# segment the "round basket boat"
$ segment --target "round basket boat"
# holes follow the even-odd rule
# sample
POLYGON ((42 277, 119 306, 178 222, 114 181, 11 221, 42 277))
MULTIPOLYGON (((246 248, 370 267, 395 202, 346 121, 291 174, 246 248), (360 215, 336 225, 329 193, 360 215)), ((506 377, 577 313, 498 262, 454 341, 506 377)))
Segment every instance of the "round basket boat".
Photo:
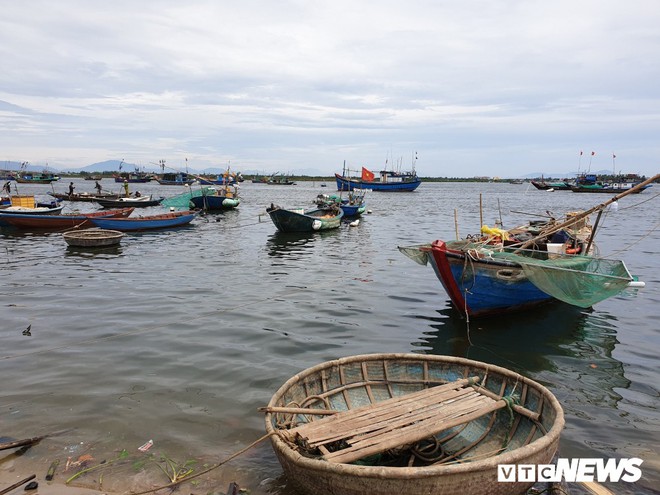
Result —
POLYGON ((62 235, 69 246, 80 247, 105 247, 118 245, 125 234, 119 231, 104 229, 85 229, 87 230, 72 231, 66 232, 62 235))
POLYGON ((542 385, 505 368, 457 357, 410 354, 374 354, 348 357, 316 365, 290 378, 274 395, 265 411, 265 423, 275 452, 291 485, 308 495, 416 495, 424 493, 436 495, 496 495, 525 493, 534 482, 498 482, 498 465, 549 464, 557 450, 564 423, 563 411, 557 399, 542 385))

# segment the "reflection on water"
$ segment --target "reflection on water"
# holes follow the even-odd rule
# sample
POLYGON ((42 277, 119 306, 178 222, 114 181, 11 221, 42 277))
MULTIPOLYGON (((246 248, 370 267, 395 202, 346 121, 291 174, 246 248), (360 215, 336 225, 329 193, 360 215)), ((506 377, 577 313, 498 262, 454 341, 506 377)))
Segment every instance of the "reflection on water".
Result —
POLYGON ((280 258, 300 259, 302 254, 307 250, 313 248, 316 241, 325 234, 332 233, 331 231, 314 233, 298 232, 285 233, 277 231, 269 236, 266 244, 269 256, 280 258))

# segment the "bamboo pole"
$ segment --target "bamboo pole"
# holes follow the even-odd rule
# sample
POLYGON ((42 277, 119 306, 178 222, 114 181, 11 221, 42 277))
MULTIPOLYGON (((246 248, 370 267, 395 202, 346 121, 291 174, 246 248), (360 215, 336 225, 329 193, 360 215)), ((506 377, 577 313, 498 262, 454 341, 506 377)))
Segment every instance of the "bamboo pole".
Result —
POLYGON ((457 242, 460 239, 459 236, 458 220, 457 215, 457 209, 454 209, 454 214, 455 232, 457 242))
POLYGON ((32 475, 0 491, 0 495, 3 495, 19 487, 37 477, 36 476, 35 474, 32 475))
POLYGON ((660 179, 660 174, 657 174, 651 178, 644 181, 628 190, 618 194, 606 201, 558 225, 541 235, 524 242, 520 246, 515 252, 522 250, 550 234, 572 225, 595 212, 603 209, 612 203, 660 179))

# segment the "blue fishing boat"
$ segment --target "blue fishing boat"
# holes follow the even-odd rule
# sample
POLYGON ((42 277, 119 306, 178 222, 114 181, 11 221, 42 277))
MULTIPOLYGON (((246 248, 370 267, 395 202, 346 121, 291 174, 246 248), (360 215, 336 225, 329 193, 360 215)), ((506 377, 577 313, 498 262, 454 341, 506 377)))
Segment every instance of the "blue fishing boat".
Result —
POLYGON ((338 228, 344 215, 342 209, 335 205, 308 210, 301 209, 291 210, 287 210, 271 204, 267 211, 276 228, 282 232, 313 232, 338 228))
POLYGON ((338 191, 368 190, 383 192, 407 192, 414 191, 422 183, 421 179, 417 176, 413 166, 412 171, 404 172, 399 172, 391 170, 381 170, 378 177, 372 172, 363 166, 360 178, 353 178, 347 175, 346 166, 341 174, 335 173, 337 188, 338 191))
POLYGON ((93 225, 99 228, 119 231, 123 232, 173 228, 182 226, 190 223, 195 217, 197 213, 190 211, 179 211, 149 216, 121 218, 89 218, 93 225))
POLYGON ((333 195, 319 194, 314 202, 319 206, 326 206, 336 204, 342 209, 345 218, 359 216, 366 211, 365 190, 356 189, 348 192, 348 197, 344 199, 341 195, 331 194, 333 195))
MULTIPOLYGON (((588 217, 591 213, 601 212, 610 204, 627 195, 636 192, 634 188, 617 195, 607 201, 584 212, 572 212, 563 223, 552 220, 542 224, 535 223, 507 231, 482 227, 483 237, 451 241, 438 240, 426 245, 398 248, 405 254, 420 264, 430 264, 456 309, 468 318, 488 316, 529 309, 543 303, 558 301, 585 308, 617 294, 635 282, 623 261, 598 258, 592 255, 593 240, 596 229, 589 224, 588 217)), ((660 178, 660 174, 636 186, 640 188, 660 178)))

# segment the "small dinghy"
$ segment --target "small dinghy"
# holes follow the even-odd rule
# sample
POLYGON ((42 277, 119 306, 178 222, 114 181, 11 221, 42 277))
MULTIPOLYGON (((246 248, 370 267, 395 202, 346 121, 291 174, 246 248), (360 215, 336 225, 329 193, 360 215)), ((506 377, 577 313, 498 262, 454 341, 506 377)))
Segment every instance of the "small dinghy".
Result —
POLYGON ((294 375, 276 392, 266 408, 265 424, 275 452, 290 483, 303 493, 311 495, 417 495, 423 493, 438 495, 479 495, 520 494, 532 486, 534 482, 498 482, 498 464, 549 464, 557 450, 564 423, 563 411, 557 399, 542 385, 505 368, 457 357, 413 354, 375 354, 347 357, 320 364, 294 375))
POLYGON ((119 231, 104 229, 85 229, 87 230, 70 231, 63 234, 65 240, 69 246, 78 247, 105 247, 118 245, 125 234, 119 231))

